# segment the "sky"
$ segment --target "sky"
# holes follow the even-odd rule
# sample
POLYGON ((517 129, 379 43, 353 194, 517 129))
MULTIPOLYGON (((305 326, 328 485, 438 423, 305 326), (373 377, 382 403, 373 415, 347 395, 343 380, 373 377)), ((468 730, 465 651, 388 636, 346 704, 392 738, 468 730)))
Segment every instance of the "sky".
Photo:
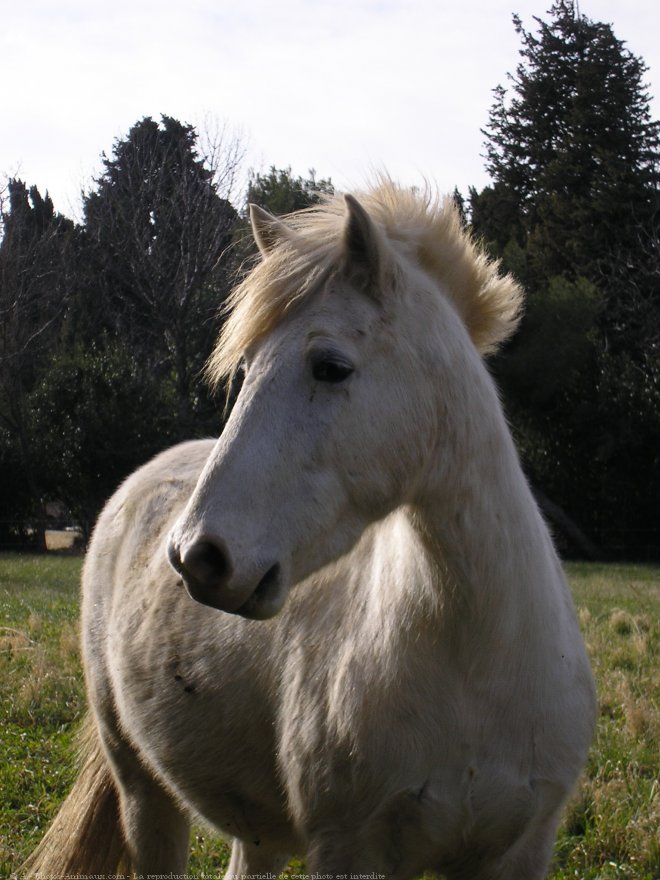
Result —
MULTIPOLYGON (((16 176, 50 194, 58 211, 79 218, 81 193, 101 171, 101 156, 142 117, 167 114, 211 133, 224 129, 226 138, 238 138, 245 149, 244 171, 291 167, 294 174, 306 176, 310 168, 345 192, 359 187, 380 169, 407 186, 431 181, 441 192, 487 185, 482 143, 493 91, 518 66, 521 43, 512 23, 512 13, 519 13, 527 30, 536 30, 534 15, 548 20, 549 0, 199 0, 0 0, 0 176, 16 176)), ((616 37, 645 62, 653 116, 660 119, 660 4, 655 0, 580 0, 579 10, 590 19, 612 23, 616 37)))

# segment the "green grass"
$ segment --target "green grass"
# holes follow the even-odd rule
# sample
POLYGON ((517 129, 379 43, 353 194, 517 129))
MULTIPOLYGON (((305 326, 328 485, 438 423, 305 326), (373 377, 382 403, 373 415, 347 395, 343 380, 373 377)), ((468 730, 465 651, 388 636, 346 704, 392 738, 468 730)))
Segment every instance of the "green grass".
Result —
POLYGON ((84 705, 82 678, 78 649, 78 584, 81 560, 73 557, 2 555, 0 559, 0 778, 0 877, 8 877, 37 842, 48 819, 52 816, 73 778, 72 735, 84 705))
POLYGON ((659 880, 660 871, 660 569, 640 566, 574 564, 567 567, 599 692, 599 720, 589 762, 575 796, 566 813, 557 847, 557 868, 552 880, 624 880, 659 880))
MULTIPOLYGON (((660 877, 660 661, 660 568, 640 566, 572 564, 566 566, 598 684, 600 709, 599 724, 586 771, 567 810, 558 840, 552 880, 656 880, 660 877)), ((78 649, 78 584, 81 560, 75 557, 1 555, 0 566, 0 877, 9 877, 36 844, 75 776, 73 738, 85 705, 78 649)), ((222 876, 228 856, 227 846, 199 826, 192 834, 190 875, 222 876)), ((301 864, 295 861, 288 873, 298 873, 301 864)))

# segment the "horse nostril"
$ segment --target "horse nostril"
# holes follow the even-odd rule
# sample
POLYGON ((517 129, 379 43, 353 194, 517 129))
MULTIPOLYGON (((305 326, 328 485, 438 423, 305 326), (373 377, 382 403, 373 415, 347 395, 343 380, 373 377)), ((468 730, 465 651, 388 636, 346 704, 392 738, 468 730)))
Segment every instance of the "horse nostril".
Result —
POLYGON ((180 574, 182 573, 182 564, 180 551, 178 546, 174 540, 171 537, 168 542, 167 553, 168 560, 171 566, 180 574))
POLYGON ((231 570, 231 566, 225 553, 218 545, 209 541, 198 541, 183 550, 180 570, 184 577, 188 576, 200 585, 206 587, 215 587, 220 586, 227 580, 231 570))

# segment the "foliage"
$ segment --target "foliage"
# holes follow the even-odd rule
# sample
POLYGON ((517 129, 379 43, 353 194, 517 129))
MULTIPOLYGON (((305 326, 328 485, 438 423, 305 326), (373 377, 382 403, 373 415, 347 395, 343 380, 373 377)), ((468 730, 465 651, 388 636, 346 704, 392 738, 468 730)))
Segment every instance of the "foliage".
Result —
POLYGON ((525 31, 518 16, 513 23, 522 41, 521 61, 507 88, 497 87, 486 133, 487 167, 494 181, 480 193, 470 191, 471 226, 527 287, 528 307, 518 336, 494 363, 533 481, 567 510, 599 541, 609 542, 612 534, 637 530, 637 554, 645 543, 660 546, 660 534, 641 536, 651 524, 660 488, 656 437, 659 425, 657 405, 660 393, 660 299, 658 295, 660 180, 660 123, 651 121, 642 63, 614 35, 611 26, 582 17, 571 0, 558 0, 551 9, 548 23, 536 17, 538 35, 525 31), (635 503, 626 503, 634 486, 635 503))
POLYGON ((7 472, 17 462, 21 467, 26 490, 3 501, 3 516, 23 515, 39 507, 41 492, 35 461, 35 439, 30 431, 27 398, 58 337, 66 309, 72 265, 72 253, 75 249, 75 232, 73 223, 55 212, 48 194, 43 198, 36 187, 27 188, 21 180, 9 179, 1 215, 0 266, 0 471, 7 472))
POLYGON ((280 169, 272 165, 267 173, 250 171, 242 216, 235 230, 236 255, 241 265, 246 269, 257 256, 257 249, 252 236, 248 216, 249 205, 254 204, 277 216, 308 208, 320 202, 325 194, 333 194, 334 188, 330 179, 317 179, 314 170, 310 169, 308 178, 294 177, 290 168, 280 169))
POLYGON ((55 339, 65 312, 68 289, 68 258, 74 229, 72 222, 55 213, 53 204, 47 194, 44 199, 36 187, 27 188, 19 179, 10 179, 7 184, 8 196, 7 210, 2 212, 2 237, 0 241, 0 376, 3 405, 0 417, 7 426, 18 429, 19 416, 13 410, 29 387, 55 339))
POLYGON ((522 61, 511 81, 513 97, 501 86, 495 90, 495 103, 491 109, 486 144, 487 169, 495 182, 505 187, 509 200, 514 202, 523 227, 529 234, 539 224, 550 227, 555 252, 540 258, 546 275, 571 268, 591 277, 596 263, 609 259, 612 247, 620 248, 622 240, 657 207, 659 123, 650 121, 649 100, 643 81, 646 66, 616 39, 609 24, 594 22, 579 14, 572 0, 558 0, 551 9, 549 23, 537 18, 539 36, 525 31, 518 15, 513 21, 522 43, 522 61), (597 213, 601 216, 597 249, 593 230, 581 222, 597 213), (559 261, 554 271, 547 272, 553 258, 559 261))
POLYGON ((203 155, 196 130, 167 116, 159 123, 143 118, 103 161, 104 171, 85 197, 85 217, 81 227, 55 213, 51 199, 17 180, 9 180, 4 193, 0 250, 0 473, 7 491, 0 503, 0 537, 6 542, 28 518, 42 533, 46 500, 62 501, 86 530, 115 484, 155 452, 176 440, 218 432, 222 406, 199 379, 220 326, 219 308, 229 288, 232 263, 227 257, 237 213, 227 198, 242 155, 239 144, 206 137, 203 155))
POLYGON ((15 437, 5 426, 0 426, 0 484, 4 488, 0 494, 0 547, 26 543, 27 536, 25 527, 33 514, 34 502, 21 460, 20 451, 15 437))
POLYGON ((324 194, 333 194, 334 188, 330 179, 317 180, 314 170, 309 170, 309 178, 293 177, 290 169, 277 169, 273 165, 266 174, 251 173, 248 183, 246 203, 254 203, 276 215, 286 214, 306 208, 318 203, 324 194))
MULTIPOLYGON (((587 768, 566 812, 558 838, 551 880, 652 880, 660 875, 660 849, 656 833, 660 817, 659 760, 657 746, 660 730, 660 569, 641 566, 581 564, 568 565, 568 573, 597 681, 600 710, 597 729, 587 768)), ((3 792, 0 821, 0 875, 9 877, 36 844, 74 778, 74 733, 83 712, 83 692, 77 648, 78 582, 81 563, 78 557, 0 556, 0 726, 0 782, 3 792)), ((194 828, 191 843, 190 876, 221 875, 228 858, 227 846, 202 827, 194 828)), ((289 871, 300 872, 300 863, 291 864, 289 871)))
MULTIPOLYGON (((453 193, 462 217, 527 288, 527 309, 519 334, 492 363, 532 482, 563 519, 609 550, 643 559, 660 556, 656 500, 660 492, 660 298, 657 281, 660 270, 660 126, 649 115, 644 66, 615 36, 610 26, 580 17, 572 0, 558 0, 533 34, 513 17, 522 44, 521 61, 506 87, 497 87, 486 133, 486 158, 493 184, 465 199, 453 193)), ((312 206, 334 189, 330 179, 294 176, 289 168, 249 174, 245 202, 231 204, 242 155, 241 143, 224 135, 200 134, 191 126, 165 116, 139 120, 103 159, 101 173, 84 196, 84 216, 80 226, 57 213, 48 195, 11 179, 0 192, 2 235, 0 242, 0 478, 6 490, 0 498, 0 541, 40 533, 46 501, 64 501, 86 527, 115 482, 161 447, 182 438, 218 433, 225 401, 215 399, 200 377, 222 321, 222 304, 235 279, 256 253, 246 218, 249 201, 279 215, 312 206)))
POLYGON ((101 339, 86 349, 77 349, 57 355, 30 397, 33 431, 41 440, 39 447, 44 484, 49 496, 64 502, 85 535, 89 535, 95 518, 103 504, 125 477, 154 454, 181 438, 170 414, 176 411, 174 390, 157 379, 145 364, 119 343, 110 343, 101 339))
POLYGON ((121 338, 124 344, 160 375, 173 375, 179 415, 189 428, 195 423, 196 383, 218 330, 217 314, 227 286, 225 258, 237 213, 231 204, 218 193, 215 182, 219 170, 208 166, 197 152, 197 132, 190 126, 163 115, 160 124, 147 117, 134 125, 125 139, 116 141, 111 158, 103 156, 104 172, 85 198, 85 243, 92 283, 87 295, 102 303, 87 309, 93 314, 92 336, 103 330, 121 338))

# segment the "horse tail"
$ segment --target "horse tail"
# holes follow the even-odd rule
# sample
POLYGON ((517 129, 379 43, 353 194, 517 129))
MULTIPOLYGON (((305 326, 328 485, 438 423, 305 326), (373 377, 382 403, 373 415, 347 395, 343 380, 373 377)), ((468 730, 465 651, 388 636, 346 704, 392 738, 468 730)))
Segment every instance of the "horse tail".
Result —
POLYGON ((80 772, 69 794, 40 843, 21 868, 18 876, 28 878, 43 878, 85 875, 104 875, 129 874, 130 866, 121 824, 117 791, 107 760, 103 752, 94 720, 89 715, 84 723, 80 737, 80 772))

